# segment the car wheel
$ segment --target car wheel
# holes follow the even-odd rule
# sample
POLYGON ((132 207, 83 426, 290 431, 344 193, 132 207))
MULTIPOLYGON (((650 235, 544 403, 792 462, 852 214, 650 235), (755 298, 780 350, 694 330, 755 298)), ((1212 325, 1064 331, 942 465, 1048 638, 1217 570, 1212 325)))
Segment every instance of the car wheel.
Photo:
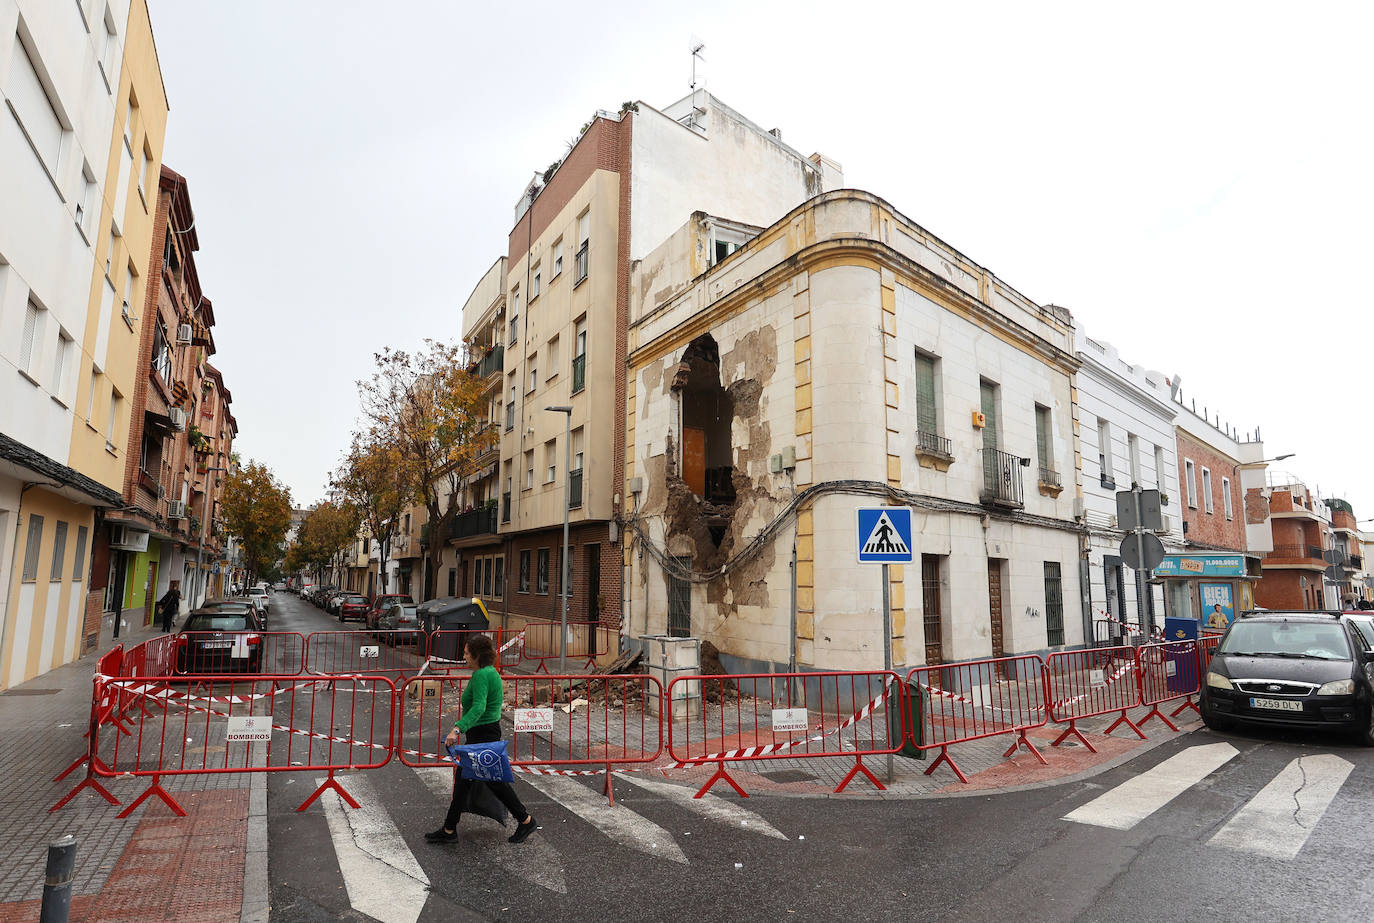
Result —
POLYGON ((1357 735, 1360 744, 1367 747, 1374 747, 1374 703, 1372 703, 1368 710, 1364 727, 1357 735))
POLYGON ((1217 717, 1210 714, 1205 710, 1202 713, 1202 720, 1204 725, 1209 729, 1215 731, 1228 731, 1233 729, 1234 725, 1233 721, 1217 717))

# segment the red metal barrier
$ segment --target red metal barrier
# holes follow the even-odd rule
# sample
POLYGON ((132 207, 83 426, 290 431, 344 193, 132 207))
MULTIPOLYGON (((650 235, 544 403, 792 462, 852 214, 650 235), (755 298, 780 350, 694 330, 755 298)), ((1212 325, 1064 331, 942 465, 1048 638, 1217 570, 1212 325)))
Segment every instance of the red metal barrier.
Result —
POLYGON ((308 636, 306 646, 306 672, 312 675, 335 676, 389 676, 401 678, 417 674, 425 661, 427 649, 425 632, 418 630, 384 631, 355 630, 313 632, 308 636))
POLYGON ((118 816, 124 818, 154 794, 180 817, 186 813, 161 784, 164 776, 264 772, 325 772, 329 776, 297 810, 305 810, 324 790, 332 788, 351 806, 358 806, 334 777, 337 770, 382 768, 391 758, 396 687, 381 677, 333 677, 327 680, 304 680, 296 676, 264 676, 242 677, 204 675, 161 679, 99 680, 122 694, 144 699, 154 707, 137 713, 129 738, 116 734, 106 748, 108 762, 94 762, 94 772, 101 776, 137 776, 150 778, 150 786, 118 816))
POLYGON ((428 637, 428 654, 426 665, 431 670, 465 668, 464 655, 467 642, 472 636, 480 634, 489 637, 498 653, 497 668, 502 672, 519 664, 522 658, 521 645, 523 633, 505 629, 490 629, 483 631, 471 631, 456 629, 433 631, 428 637))
MULTIPOLYGON (((614 804, 611 774, 615 766, 643 764, 657 760, 663 750, 660 708, 663 692, 660 682, 651 676, 627 675, 504 676, 503 680, 507 715, 513 722, 513 731, 507 736, 510 761, 515 768, 533 772, 564 774, 557 766, 600 767, 606 776, 604 792, 614 804)), ((460 715, 459 701, 468 676, 455 674, 412 678, 402 685, 396 746, 397 759, 409 766, 453 766, 442 753, 442 742, 460 715)))
POLYGON ((940 755, 924 772, 929 775, 945 762, 962 782, 969 781, 949 755, 948 748, 955 744, 1006 734, 1015 735, 1015 740, 1003 756, 1008 758, 1024 745, 1043 765, 1048 763, 1026 735, 1027 730, 1044 726, 1048 721, 1046 669, 1044 662, 1033 654, 912 669, 906 681, 919 692, 923 738, 917 749, 925 750, 940 749, 940 755))
POLYGON ((1091 752, 1098 752, 1077 726, 1077 720, 1118 713, 1118 718, 1103 734, 1109 734, 1124 722, 1143 740, 1147 737, 1129 717, 1128 710, 1140 704, 1140 691, 1134 676, 1136 669, 1136 649, 1129 645, 1054 653, 1047 658, 1046 665, 1049 699, 1048 718, 1055 723, 1068 722, 1068 727, 1050 746, 1057 747, 1071 736, 1076 738, 1091 752))
POLYGON ((695 675, 678 677, 669 685, 664 708, 686 705, 686 720, 681 729, 673 714, 667 721, 670 754, 676 762, 674 768, 715 763, 718 768, 696 795, 703 796, 718 781, 724 781, 743 797, 748 795, 726 770, 726 762, 815 757, 854 758, 855 764, 835 789, 839 793, 861 772, 881 791, 885 787, 863 763, 863 756, 896 753, 903 747, 906 707, 898 675, 890 671, 753 674, 721 676, 695 675), (897 728, 889 729, 888 697, 895 697, 901 721, 897 728), (719 705, 706 700, 717 698, 719 705))
MULTIPOLYGON (((618 651, 618 630, 599 622, 585 621, 568 621, 567 626, 566 659, 570 662, 580 661, 585 668, 595 668, 597 656, 618 651)), ((559 659, 561 651, 560 638, 561 621, 530 620, 525 623, 522 658, 539 661, 535 672, 548 672, 547 661, 559 659)))
POLYGON ((1177 732, 1178 728, 1170 719, 1190 708, 1198 712, 1193 696, 1199 693, 1202 667, 1198 642, 1189 640, 1145 645, 1137 650, 1137 673, 1140 692, 1140 704, 1151 708, 1138 724, 1143 725, 1156 716, 1171 730, 1177 732), (1161 704, 1183 698, 1184 702, 1167 717, 1160 709, 1161 704))
MULTIPOLYGON (((87 741, 86 751, 54 778, 54 782, 61 781, 84 764, 87 768, 85 777, 69 792, 50 808, 50 813, 60 809, 84 789, 91 788, 112 805, 118 805, 119 801, 95 778, 98 767, 103 768, 98 752, 101 725, 113 721, 119 701, 119 693, 106 687, 106 677, 122 671, 125 651, 120 643, 98 659, 93 680, 93 691, 87 730, 84 735, 87 741)), ((130 730, 117 723, 120 733, 129 734, 130 730)))

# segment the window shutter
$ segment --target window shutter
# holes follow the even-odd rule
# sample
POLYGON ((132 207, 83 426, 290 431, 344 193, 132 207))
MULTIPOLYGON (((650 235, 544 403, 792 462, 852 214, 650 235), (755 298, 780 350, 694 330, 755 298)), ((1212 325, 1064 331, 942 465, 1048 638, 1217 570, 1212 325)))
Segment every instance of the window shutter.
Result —
POLYGON ((937 435, 937 417, 935 403, 935 363, 933 357, 917 354, 916 359, 917 425, 918 431, 937 435))
POLYGON ((30 301, 27 305, 21 341, 20 358, 21 369, 28 372, 30 369, 35 348, 35 343, 39 333, 39 321, 40 309, 30 301))

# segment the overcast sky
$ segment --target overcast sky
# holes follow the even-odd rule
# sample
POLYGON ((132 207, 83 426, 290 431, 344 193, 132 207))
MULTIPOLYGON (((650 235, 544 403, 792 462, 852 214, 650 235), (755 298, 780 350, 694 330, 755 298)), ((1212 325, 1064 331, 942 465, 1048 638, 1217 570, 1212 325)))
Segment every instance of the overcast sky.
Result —
POLYGON ((516 199, 534 171, 552 162, 595 110, 638 98, 660 108, 688 92, 691 36, 704 40, 706 89, 804 153, 821 151, 843 164, 847 185, 874 192, 1036 302, 1065 305, 1092 336, 1116 343, 1124 359, 1182 377, 1184 394, 1242 431, 1261 427, 1268 455, 1298 453, 1278 466, 1374 518, 1373 441, 1368 409, 1374 192, 1371 170, 1372 4, 1316 4, 740 3, 533 3, 148 0, 171 109, 164 161, 188 179, 201 245, 197 268, 216 313, 217 363, 233 395, 241 455, 269 463, 302 505, 319 499, 358 412, 354 381, 369 374, 375 349, 458 337, 462 302, 505 245, 516 199))

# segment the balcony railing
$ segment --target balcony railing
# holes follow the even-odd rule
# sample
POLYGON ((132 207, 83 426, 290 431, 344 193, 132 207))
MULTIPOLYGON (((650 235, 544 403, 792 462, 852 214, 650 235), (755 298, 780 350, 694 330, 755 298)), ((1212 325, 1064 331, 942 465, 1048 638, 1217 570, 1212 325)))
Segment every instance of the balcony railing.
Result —
POLYGON ((980 498, 981 502, 988 505, 1016 508, 1024 508, 1024 495, 1022 479, 1023 458, 998 449, 982 449, 984 476, 984 486, 980 498))
POLYGON ((585 353, 574 357, 572 367, 572 393, 577 393, 583 390, 585 386, 585 376, 586 356, 585 353))
POLYGON ((921 452, 935 453, 952 457, 952 441, 935 433, 918 430, 916 434, 917 438, 917 450, 921 452))
POLYGON ((569 472, 568 495, 568 503, 569 509, 574 509, 582 507, 583 477, 583 469, 579 469, 569 472))
POLYGON ((577 284, 585 280, 588 274, 588 247, 587 242, 583 242, 576 254, 575 261, 575 277, 574 284, 577 284))
POLYGON ((1363 560, 1361 555, 1350 555, 1349 557, 1347 566, 1356 570, 1363 570, 1363 560))
POLYGON ((503 371, 504 346, 498 345, 479 362, 477 373, 479 377, 484 379, 493 374, 503 371))
POLYGON ((1310 561, 1325 564, 1322 548, 1316 546, 1301 544, 1275 544, 1273 550, 1266 555, 1268 557, 1310 561))
POLYGON ((506 404, 505 431, 511 431, 514 427, 516 406, 514 402, 506 404))
POLYGON ((1060 479, 1060 475, 1052 469, 1044 467, 1039 467, 1039 482, 1054 487, 1062 487, 1062 483, 1060 479))
POLYGON ((501 505, 501 522, 506 523, 511 522, 511 492, 507 491, 502 494, 501 505))
POLYGON ((447 539, 451 541, 487 534, 493 534, 497 532, 497 511, 495 507, 473 510, 459 514, 452 519, 449 525, 447 539))

